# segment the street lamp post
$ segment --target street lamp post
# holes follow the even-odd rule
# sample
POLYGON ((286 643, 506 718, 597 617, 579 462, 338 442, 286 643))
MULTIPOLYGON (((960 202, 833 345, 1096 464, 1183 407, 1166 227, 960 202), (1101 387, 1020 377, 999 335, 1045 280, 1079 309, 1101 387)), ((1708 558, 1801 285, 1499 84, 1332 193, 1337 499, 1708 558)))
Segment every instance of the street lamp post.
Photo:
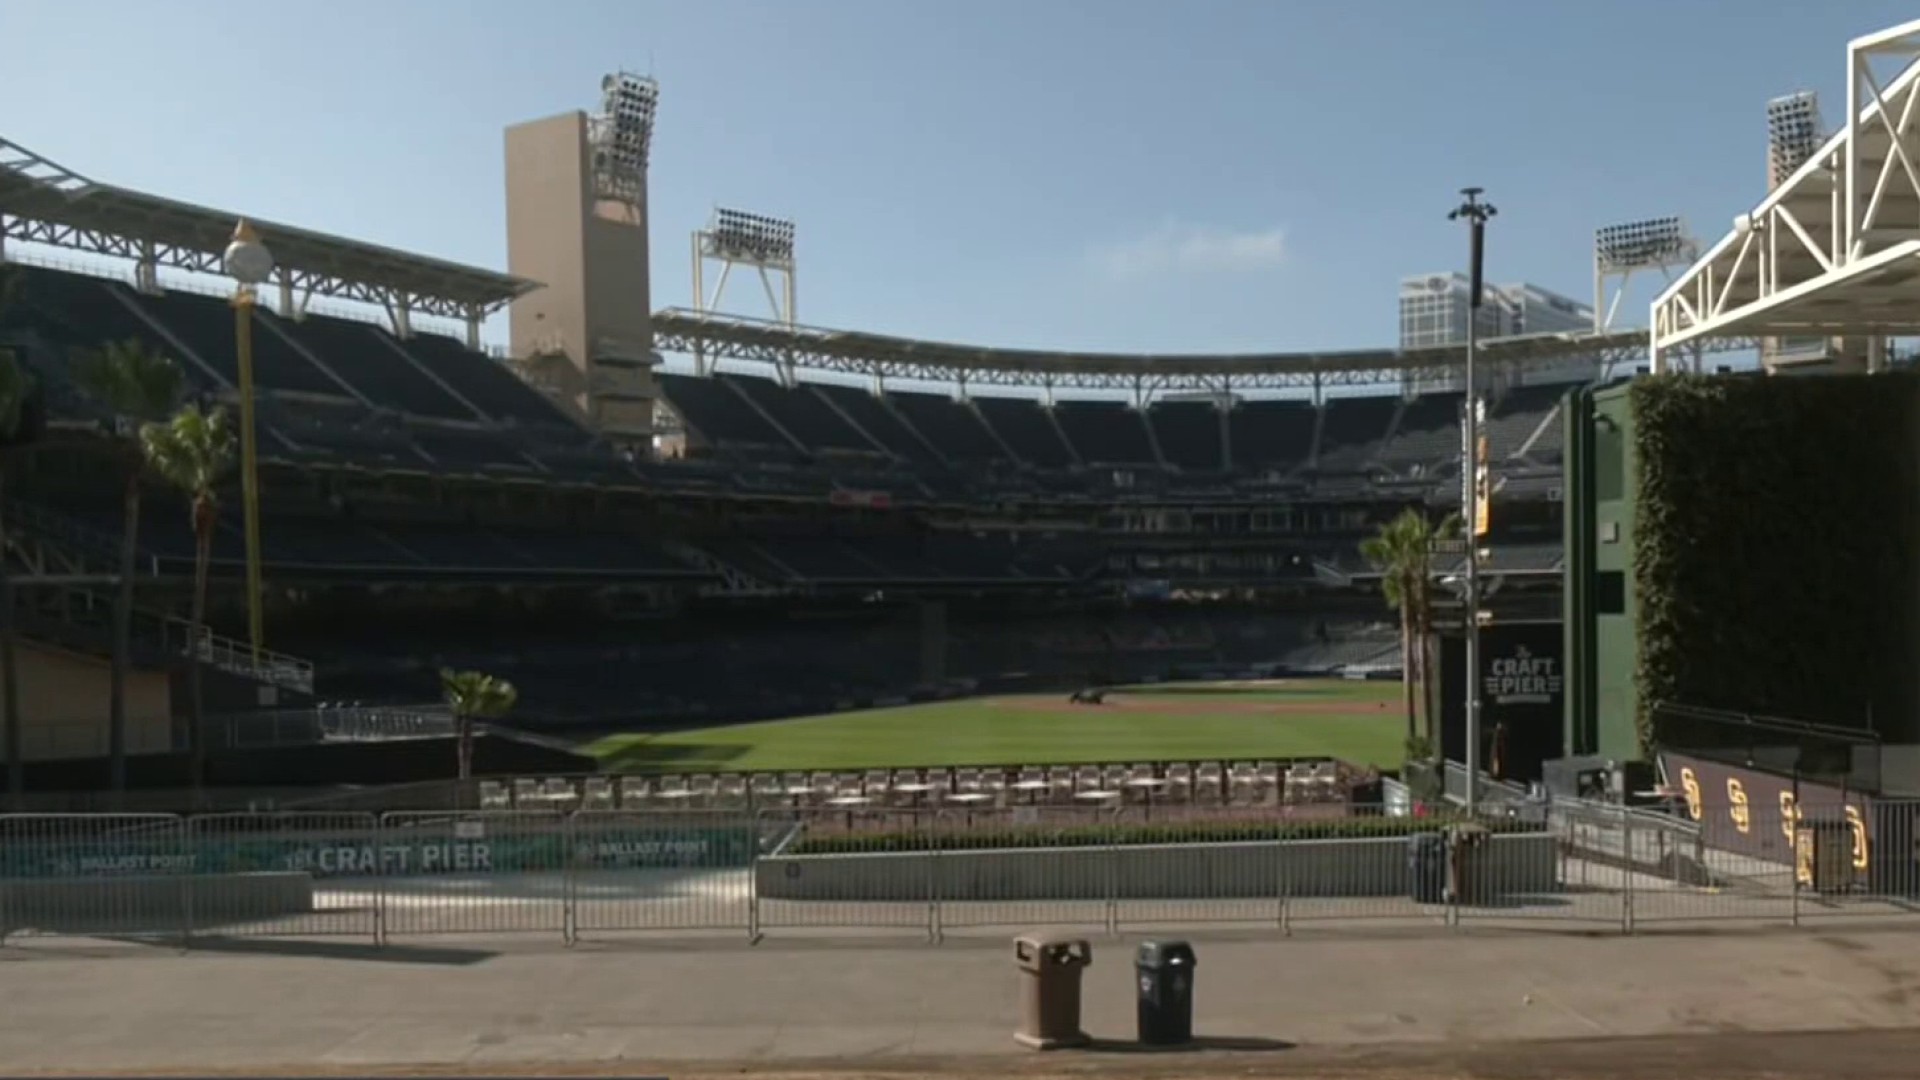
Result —
POLYGON ((255 665, 260 663, 263 644, 263 608, 258 471, 252 337, 252 319, 257 287, 267 281, 274 268, 273 257, 249 223, 243 220, 239 222, 222 259, 226 273, 237 282, 232 302, 235 308, 243 510, 244 521, 249 641, 255 665))
POLYGON ((1482 680, 1480 670, 1479 526, 1481 517, 1479 475, 1479 387, 1477 378, 1478 314, 1483 302, 1483 263, 1485 223, 1498 212, 1491 204, 1482 201, 1483 188, 1462 188, 1463 203, 1448 215, 1450 220, 1465 220, 1470 230, 1470 287, 1467 316, 1461 458, 1465 562, 1463 579, 1465 630, 1464 665, 1467 697, 1465 719, 1465 810, 1470 816, 1476 811, 1482 723, 1482 680))

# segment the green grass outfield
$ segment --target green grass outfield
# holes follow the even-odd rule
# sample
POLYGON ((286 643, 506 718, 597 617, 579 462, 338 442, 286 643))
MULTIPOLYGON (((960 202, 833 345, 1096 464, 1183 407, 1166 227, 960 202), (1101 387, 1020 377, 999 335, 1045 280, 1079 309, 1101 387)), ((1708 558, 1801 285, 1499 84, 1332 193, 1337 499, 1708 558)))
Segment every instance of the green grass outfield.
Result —
POLYGON ((1321 757, 1391 768, 1401 764, 1404 727, 1398 682, 1287 680, 1255 683, 1165 684, 1117 690, 1105 706, 1067 706, 1065 693, 984 697, 659 734, 621 734, 600 739, 585 748, 614 771, 840 770, 887 767, 1048 764, 1088 762, 1321 757))

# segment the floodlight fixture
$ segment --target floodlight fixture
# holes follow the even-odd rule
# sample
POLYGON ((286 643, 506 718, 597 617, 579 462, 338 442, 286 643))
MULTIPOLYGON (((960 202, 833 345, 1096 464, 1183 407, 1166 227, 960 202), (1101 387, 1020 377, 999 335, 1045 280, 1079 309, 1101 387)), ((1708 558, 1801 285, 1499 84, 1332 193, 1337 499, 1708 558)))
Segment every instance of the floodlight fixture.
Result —
POLYGON ((1680 216, 1662 216, 1636 220, 1603 227, 1595 230, 1593 246, 1594 284, 1594 329, 1597 334, 1609 332, 1632 277, 1637 271, 1656 270, 1669 279, 1672 268, 1689 266, 1699 258, 1702 248, 1680 216), (1616 284, 1611 300, 1607 296, 1610 281, 1616 284))
POLYGON ((1613 225, 1596 230, 1594 245, 1595 266, 1602 271, 1622 271, 1645 268, 1655 268, 1693 262, 1699 248, 1688 236, 1683 220, 1676 215, 1613 225))
POLYGON ((621 72, 603 77, 601 111, 590 119, 589 134, 594 170, 603 193, 620 198, 636 199, 642 197, 659 97, 658 83, 650 77, 621 72))
POLYGON ((783 267, 793 262, 796 230, 793 221, 726 208, 717 208, 707 231, 710 257, 758 266, 783 267))
POLYGON ((1824 128, 1819 109, 1817 94, 1812 91, 1801 91, 1770 100, 1767 105, 1770 181, 1770 187, 1781 183, 1817 152, 1824 138, 1824 128))
MULTIPOLYGON (((734 267, 750 267, 760 278, 772 319, 790 326, 796 324, 796 226, 792 220, 717 206, 706 227, 695 231, 692 237, 693 292, 696 311, 717 311, 734 267), (706 285, 706 264, 710 261, 720 263, 720 272, 709 297, 706 285)), ((696 350, 694 358, 697 371, 704 371, 706 358, 696 350)), ((787 362, 782 362, 782 378, 790 376, 787 362)))

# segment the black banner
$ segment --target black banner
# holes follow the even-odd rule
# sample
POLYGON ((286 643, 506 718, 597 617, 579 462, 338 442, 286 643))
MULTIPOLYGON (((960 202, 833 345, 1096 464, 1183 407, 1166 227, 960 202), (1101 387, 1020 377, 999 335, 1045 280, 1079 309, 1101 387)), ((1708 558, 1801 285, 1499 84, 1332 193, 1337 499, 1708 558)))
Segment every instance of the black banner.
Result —
MULTIPOLYGON (((1562 625, 1558 622, 1516 622, 1485 625, 1480 632, 1481 767, 1499 778, 1526 782, 1542 779, 1543 762, 1563 756, 1565 684, 1562 625)), ((1441 750, 1446 759, 1465 762, 1466 743, 1465 709, 1467 690, 1463 677, 1465 654, 1464 636, 1457 633, 1440 638, 1441 750)))

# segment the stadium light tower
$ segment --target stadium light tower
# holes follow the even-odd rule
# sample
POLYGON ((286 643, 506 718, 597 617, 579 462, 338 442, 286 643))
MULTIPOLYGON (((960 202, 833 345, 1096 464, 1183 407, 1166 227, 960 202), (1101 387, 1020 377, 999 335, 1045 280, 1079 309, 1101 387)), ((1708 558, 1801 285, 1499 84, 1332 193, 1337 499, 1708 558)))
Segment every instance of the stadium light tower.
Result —
POLYGON ((258 286, 270 279, 274 266, 273 256, 247 221, 240 221, 222 258, 225 272, 237 282, 234 297, 240 421, 241 462, 249 638, 254 661, 258 665, 263 644, 263 630, 260 523, 252 334, 252 319, 258 286))
POLYGON ((1767 104, 1769 185, 1770 191, 1788 178, 1817 151, 1824 140, 1824 127, 1816 94, 1811 91, 1801 91, 1770 100, 1767 104))
POLYGON ((622 72, 603 77, 601 112, 589 119, 589 138, 596 194, 625 204, 644 204, 651 143, 659 100, 659 86, 653 78, 622 72))
POLYGON ((1470 287, 1466 335, 1461 463, 1464 526, 1467 531, 1463 577, 1465 635, 1464 664, 1467 697, 1465 717, 1465 809, 1470 816, 1476 810, 1480 751, 1482 682, 1480 671, 1480 601, 1479 544, 1488 524, 1483 491, 1486 450, 1479 433, 1481 402, 1477 377, 1478 311, 1482 305, 1484 286, 1484 243, 1486 222, 1498 213, 1494 206, 1482 200, 1483 188, 1469 187, 1460 191, 1465 201, 1448 215, 1449 220, 1465 220, 1469 231, 1470 287))
MULTIPOLYGON (((707 226, 692 233, 692 279, 695 310, 702 313, 717 312, 733 269, 737 266, 751 267, 759 276, 774 320, 790 326, 796 323, 795 224, 791 219, 776 218, 728 208, 716 208, 707 226), (711 296, 707 295, 705 283, 706 265, 717 261, 721 268, 711 296), (777 274, 781 279, 781 287, 776 291, 772 278, 777 274)), ((706 374, 707 358, 697 350, 694 357, 697 372, 706 374)))
POLYGON ((1656 270, 1670 281, 1672 268, 1689 266, 1699 258, 1701 248, 1679 216, 1669 216, 1610 225, 1596 230, 1593 250, 1594 272, 1594 332, 1603 334, 1609 332, 1632 276, 1636 271, 1656 270), (1609 284, 1616 285, 1611 300, 1606 299, 1609 284))

